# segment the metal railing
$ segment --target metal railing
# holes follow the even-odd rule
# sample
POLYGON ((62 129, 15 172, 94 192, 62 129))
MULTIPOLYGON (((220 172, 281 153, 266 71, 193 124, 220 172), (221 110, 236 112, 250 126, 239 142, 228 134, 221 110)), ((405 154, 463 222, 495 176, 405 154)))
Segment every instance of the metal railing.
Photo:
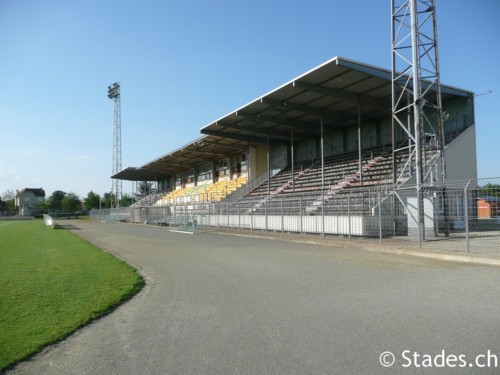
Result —
POLYGON ((213 203, 201 203, 155 207, 129 208, 90 211, 90 218, 106 221, 123 221, 163 225, 175 228, 181 226, 192 233, 210 230, 222 230, 260 232, 284 236, 313 236, 318 235, 322 238, 342 238, 347 240, 370 238, 376 239, 380 242, 397 244, 403 241, 403 248, 410 245, 419 248, 440 251, 489 253, 500 254, 500 179, 460 181, 425 187, 424 198, 425 221, 423 241, 419 234, 419 227, 416 222, 416 186, 409 186, 395 191, 377 186, 371 189, 346 189, 329 197, 326 192, 317 191, 306 194, 283 194, 255 196, 249 195, 213 203))

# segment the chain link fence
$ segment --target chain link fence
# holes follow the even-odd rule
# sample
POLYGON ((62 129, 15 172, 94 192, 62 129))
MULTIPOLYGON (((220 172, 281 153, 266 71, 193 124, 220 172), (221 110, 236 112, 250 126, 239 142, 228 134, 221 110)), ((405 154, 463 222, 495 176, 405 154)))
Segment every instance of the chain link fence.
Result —
POLYGON ((229 231, 241 231, 252 234, 262 232, 284 237, 309 236, 325 238, 340 238, 350 241, 354 239, 371 239, 383 243, 399 243, 405 240, 409 245, 433 250, 500 254, 500 179, 460 181, 442 185, 424 186, 421 195, 424 217, 423 227, 418 226, 418 195, 416 186, 407 186, 395 191, 382 188, 368 190, 356 189, 349 190, 300 193, 247 195, 236 199, 228 199, 213 203, 125 208, 89 211, 91 218, 107 222, 118 221, 161 225, 176 230, 192 233, 220 230, 229 231))
POLYGON ((5 219, 5 220, 10 219, 14 218, 13 217, 18 215, 19 211, 17 210, 13 210, 1 211, 0 209, 0 220, 5 219))

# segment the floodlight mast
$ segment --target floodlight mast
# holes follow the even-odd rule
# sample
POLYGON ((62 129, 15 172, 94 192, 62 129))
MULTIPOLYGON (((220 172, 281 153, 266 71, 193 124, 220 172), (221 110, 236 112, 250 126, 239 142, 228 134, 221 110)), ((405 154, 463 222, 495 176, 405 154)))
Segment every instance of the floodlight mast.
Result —
MULTIPOLYGON (((108 87, 108 97, 114 101, 114 110, 113 155, 112 171, 113 175, 122 170, 121 140, 121 114, 120 91, 120 82, 116 82, 108 87)), ((112 179, 112 202, 111 206, 118 208, 120 204, 120 200, 122 195, 122 181, 117 179, 112 179)))
POLYGON ((424 190, 436 192, 436 185, 441 184, 440 194, 443 204, 443 214, 445 233, 449 235, 448 214, 445 188, 446 174, 444 152, 443 112, 442 108, 435 7, 435 0, 391 0, 392 10, 392 127, 394 191, 400 202, 404 202, 397 191, 412 177, 416 186, 417 200, 416 218, 419 241, 425 240, 424 190), (402 138, 397 134, 405 134, 402 138))

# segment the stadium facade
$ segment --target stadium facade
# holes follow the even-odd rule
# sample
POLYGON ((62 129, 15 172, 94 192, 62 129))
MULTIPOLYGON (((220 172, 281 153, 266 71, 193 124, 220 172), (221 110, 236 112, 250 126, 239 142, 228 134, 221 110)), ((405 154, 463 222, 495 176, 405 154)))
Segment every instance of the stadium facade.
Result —
MULTIPOLYGON (((392 96, 391 71, 340 57, 336 57, 201 128, 202 136, 183 146, 138 167, 129 167, 113 175, 113 179, 156 182, 156 192, 135 204, 136 208, 163 207, 165 214, 158 220, 168 224, 179 210, 199 216, 191 220, 213 226, 214 218, 245 228, 258 227, 256 217, 265 216, 265 229, 309 232, 327 234, 345 234, 349 225, 349 235, 410 234, 414 225, 412 209, 415 198, 413 191, 414 180, 411 170, 397 186, 401 194, 393 195, 396 184, 393 177, 396 171, 405 169, 409 155, 395 151, 408 142, 408 134, 393 124, 391 100, 392 96), (203 212, 211 209, 210 204, 226 207, 224 213, 203 220, 203 212), (283 216, 290 218, 300 215, 300 224, 284 224, 283 216), (360 218, 353 230, 353 215, 360 218), (251 217, 251 223, 245 222, 245 216, 251 217), (350 222, 345 224, 346 210, 350 222)), ((474 215, 474 205, 465 210, 462 197, 448 189, 445 206, 442 197, 447 181, 477 181, 476 144, 473 92, 441 84, 442 107, 447 114, 444 129, 446 181, 439 180, 440 165, 429 161, 426 174, 435 177, 427 188, 425 211, 429 236, 444 233, 443 224, 460 227, 463 223, 464 210, 474 215), (462 217, 461 223, 447 217, 462 217)), ((431 119, 425 133, 424 148, 436 141, 431 119)), ((425 159, 432 161, 435 155, 424 150, 425 159)), ((131 221, 141 221, 134 214, 131 221)))

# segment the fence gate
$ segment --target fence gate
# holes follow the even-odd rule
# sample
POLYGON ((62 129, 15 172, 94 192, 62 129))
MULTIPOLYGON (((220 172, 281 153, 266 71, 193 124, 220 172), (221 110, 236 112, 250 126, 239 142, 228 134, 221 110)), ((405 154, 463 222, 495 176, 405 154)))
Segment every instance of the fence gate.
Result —
POLYGON ((208 232, 216 230, 213 218, 215 218, 214 211, 216 206, 209 204, 202 204, 204 205, 181 206, 173 207, 170 219, 170 231, 177 232, 187 233, 191 234, 208 232))

